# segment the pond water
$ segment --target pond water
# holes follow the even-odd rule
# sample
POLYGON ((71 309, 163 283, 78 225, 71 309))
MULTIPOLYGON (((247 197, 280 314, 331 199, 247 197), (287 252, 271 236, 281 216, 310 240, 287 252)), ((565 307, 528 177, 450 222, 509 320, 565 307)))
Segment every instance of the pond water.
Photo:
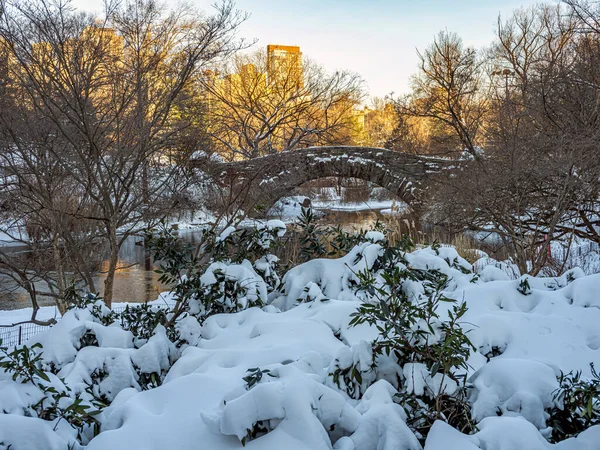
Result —
MULTIPOLYGON (((115 276, 114 291, 114 302, 143 302, 155 300, 160 292, 167 291, 167 287, 158 281, 159 275, 154 272, 155 266, 147 254, 139 237, 129 237, 122 247, 119 257, 119 268, 115 276)), ((323 224, 342 225, 345 229, 358 228, 368 228, 381 216, 380 210, 372 210, 355 211, 347 210, 325 210, 320 220, 323 224)), ((10 289, 10 280, 0 278, 0 285, 4 288, 0 292, 0 310, 9 310, 30 307, 29 297, 25 291, 18 289, 10 289)), ((192 230, 179 230, 179 235, 185 242, 196 243, 200 237, 200 232, 192 230)), ((95 278, 96 287, 101 296, 103 292, 105 275, 100 275, 95 278)), ((39 302, 40 306, 49 306, 54 304, 53 299, 40 297, 39 302)))

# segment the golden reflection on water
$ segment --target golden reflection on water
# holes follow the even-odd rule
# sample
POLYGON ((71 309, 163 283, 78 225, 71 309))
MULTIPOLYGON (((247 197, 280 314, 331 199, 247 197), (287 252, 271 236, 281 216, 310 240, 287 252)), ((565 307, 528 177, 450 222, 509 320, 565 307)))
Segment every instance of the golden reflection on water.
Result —
MULTIPOLYGON (((148 258, 142 246, 135 244, 140 239, 132 237, 123 245, 117 266, 114 284, 114 302, 142 302, 155 300, 160 292, 166 291, 168 287, 158 281, 159 275, 154 272, 155 267, 148 258)), ((320 224, 327 225, 340 226, 347 231, 362 229, 370 229, 381 216, 379 212, 374 210, 352 211, 343 210, 339 211, 328 210, 319 220, 320 224)), ((30 307, 30 302, 28 295, 23 291, 16 290, 0 292, 0 309, 16 309, 30 307)), ((105 274, 108 268, 109 261, 105 259, 100 265, 100 274, 95 279, 95 287, 99 294, 103 295, 105 274)), ((184 239, 193 242, 197 235, 194 231, 180 233, 184 239)), ((53 299, 40 297, 39 302, 40 306, 49 306, 54 305, 53 299)), ((40 291, 45 288, 40 284, 40 291)), ((0 280, 4 286, 4 280, 0 280)))

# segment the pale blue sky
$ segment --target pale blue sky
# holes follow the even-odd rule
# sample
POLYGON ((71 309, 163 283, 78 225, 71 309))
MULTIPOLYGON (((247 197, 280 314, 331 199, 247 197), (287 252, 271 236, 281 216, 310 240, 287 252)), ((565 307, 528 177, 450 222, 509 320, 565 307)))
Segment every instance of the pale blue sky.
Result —
MULTIPOLYGON (((538 3, 534 0, 411 0, 236 0, 237 7, 252 14, 240 29, 240 36, 250 40, 259 39, 255 47, 264 47, 268 44, 299 45, 303 54, 322 64, 329 70, 348 69, 357 72, 366 80, 371 96, 384 96, 392 91, 396 93, 406 92, 410 76, 417 68, 416 48, 422 50, 430 43, 437 32, 443 29, 457 32, 467 44, 479 47, 486 45, 493 39, 496 20, 499 13, 505 18, 516 8, 538 3)), ((86 8, 99 6, 100 0, 73 0, 76 6, 86 8)), ((208 10, 215 0, 188 0, 202 9, 208 10)))

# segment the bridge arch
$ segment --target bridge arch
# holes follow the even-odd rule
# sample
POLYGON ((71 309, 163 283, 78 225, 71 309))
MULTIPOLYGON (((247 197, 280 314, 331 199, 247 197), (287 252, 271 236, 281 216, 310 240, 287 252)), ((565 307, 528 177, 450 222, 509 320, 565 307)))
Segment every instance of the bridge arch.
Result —
MULTIPOLYGON (((281 198, 290 195, 294 189, 307 182, 326 177, 356 178, 371 182, 386 189, 407 203, 413 202, 420 184, 429 174, 437 172, 447 164, 447 160, 407 154, 380 148, 339 146, 313 147, 284 152, 250 160, 215 164, 210 171, 217 182, 230 185, 239 191, 244 199, 245 208, 251 215, 258 216, 265 213, 281 198)), ((201 167, 200 161, 195 166, 201 167)))

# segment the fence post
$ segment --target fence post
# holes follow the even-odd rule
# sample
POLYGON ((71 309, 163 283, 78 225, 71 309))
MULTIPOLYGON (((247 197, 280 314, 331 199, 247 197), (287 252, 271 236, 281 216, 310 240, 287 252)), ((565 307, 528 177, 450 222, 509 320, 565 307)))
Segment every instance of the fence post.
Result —
POLYGON ((22 335, 22 326, 19 326, 18 335, 18 345, 21 345, 22 335))

